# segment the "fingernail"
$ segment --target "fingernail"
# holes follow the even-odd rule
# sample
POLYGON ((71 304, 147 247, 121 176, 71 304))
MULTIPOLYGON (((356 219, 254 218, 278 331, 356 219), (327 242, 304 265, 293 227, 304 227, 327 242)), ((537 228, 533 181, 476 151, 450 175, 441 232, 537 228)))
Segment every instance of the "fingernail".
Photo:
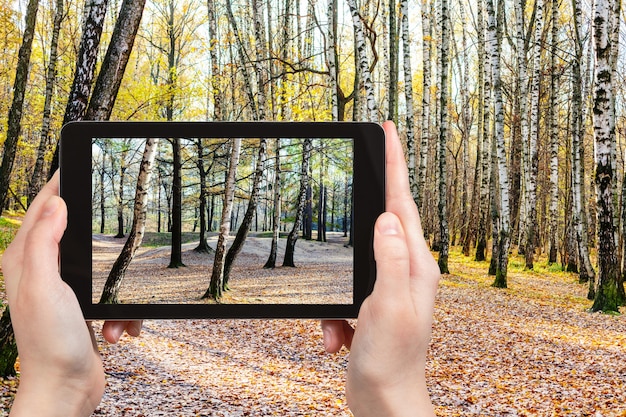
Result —
POLYGON ((391 215, 388 215, 383 217, 380 223, 380 232, 384 235, 396 235, 400 234, 400 225, 395 216, 391 215))
POLYGON ((58 210, 59 204, 59 199, 55 196, 51 196, 46 202, 42 211, 41 217, 48 217, 52 215, 58 210))

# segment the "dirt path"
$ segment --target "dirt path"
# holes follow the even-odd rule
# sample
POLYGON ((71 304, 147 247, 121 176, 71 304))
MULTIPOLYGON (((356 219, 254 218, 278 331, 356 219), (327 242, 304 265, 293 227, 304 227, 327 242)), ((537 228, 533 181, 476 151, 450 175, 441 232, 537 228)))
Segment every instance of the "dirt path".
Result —
MULTIPOLYGON (((344 248, 342 236, 338 233, 331 235, 328 243, 301 240, 297 242, 295 258, 297 268, 281 267, 270 269, 262 269, 269 253, 271 238, 249 237, 233 268, 229 284, 231 289, 221 301, 225 303, 251 304, 255 303, 276 304, 352 304, 352 248, 344 248)), ((170 247, 140 248, 130 265, 120 289, 120 303, 145 304, 177 304, 206 303, 200 298, 209 286, 214 254, 200 254, 194 251, 197 243, 183 244, 183 261, 187 267, 175 269, 168 269, 170 247)), ((98 302, 104 283, 113 263, 123 246, 125 240, 96 234, 93 239, 93 276, 94 282, 93 301, 98 302)), ((277 264, 281 264, 286 240, 281 238, 278 251, 279 257, 277 264)), ((211 248, 215 248, 217 237, 211 237, 208 241, 211 248)))

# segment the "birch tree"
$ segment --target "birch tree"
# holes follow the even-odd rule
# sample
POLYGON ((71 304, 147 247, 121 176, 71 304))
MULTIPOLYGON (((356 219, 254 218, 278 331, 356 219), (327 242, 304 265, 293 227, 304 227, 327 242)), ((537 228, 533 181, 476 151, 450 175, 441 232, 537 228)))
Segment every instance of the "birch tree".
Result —
POLYGON ((304 138, 302 144, 302 160, 300 172, 300 184, 297 201, 295 217, 293 226, 287 238, 285 253, 282 266, 286 266, 295 267, 294 257, 295 247, 298 237, 300 228, 302 225, 302 220, 304 208, 306 201, 306 194, 309 183, 309 162, 311 154, 312 144, 312 140, 309 138, 304 138))
POLYGON ((415 194, 415 199, 418 209, 422 209, 423 199, 425 189, 428 159, 428 147, 431 127, 430 123, 431 117, 430 112, 431 90, 431 66, 432 44, 433 42, 431 20, 430 5, 431 0, 422 0, 421 6, 422 32, 422 40, 423 81, 422 96, 421 131, 421 137, 419 155, 420 155, 418 175, 418 185, 415 194))
POLYGON ((102 68, 98 75, 85 115, 86 120, 108 120, 112 112, 129 58, 132 51, 135 39, 141 20, 146 0, 124 0, 119 13, 105 57, 102 63, 102 68))
POLYGON ((551 15, 551 35, 550 62, 551 73, 550 82, 550 102, 548 118, 550 126, 550 196, 549 219, 549 239, 548 262, 551 264, 557 262, 558 244, 557 238, 558 230, 558 199, 559 195, 558 172, 558 149, 559 141, 558 102, 557 93, 559 90, 559 77, 557 64, 558 52, 558 30, 559 8, 560 1, 552 0, 551 15))
POLYGON ((54 88, 56 80, 58 49, 60 29, 65 16, 64 5, 64 0, 56 0, 56 3, 53 20, 53 24, 48 63, 46 70, 45 87, 45 94, 40 139, 37 151, 37 155, 29 183, 27 200, 29 206, 43 186, 44 180, 46 176, 45 167, 45 158, 50 146, 50 133, 51 111, 54 88))
POLYGON ((231 224, 231 217, 235 188, 235 183, 237 167, 239 161, 241 145, 241 138, 234 138, 232 144, 229 163, 228 173, 224 188, 224 198, 218 238, 210 282, 209 286, 202 298, 211 298, 218 301, 222 296, 223 290, 223 283, 224 265, 226 253, 226 241, 229 235, 231 224))
MULTIPOLYGON (((86 111, 95 74, 100 42, 107 8, 108 0, 86 0, 85 5, 86 17, 78 53, 78 57, 74 73, 74 77, 63 119, 63 124, 73 121, 82 120, 86 111)), ((49 178, 55 172, 58 167, 58 143, 51 164, 51 168, 49 172, 49 178)))
POLYGON ((440 225, 440 239, 441 248, 439 253, 438 264, 441 273, 449 273, 448 265, 449 247, 449 239, 447 197, 447 146, 448 124, 448 93, 448 70, 449 60, 448 55, 450 47, 450 32, 448 0, 441 0, 441 34, 442 38, 441 53, 440 82, 440 125, 438 145, 439 147, 439 182, 438 186, 439 192, 439 197, 438 210, 440 225))
POLYGON ((486 259, 487 237, 487 231, 489 211, 489 175, 491 138, 491 94, 492 86, 491 61, 492 49, 496 49, 492 42, 485 42, 485 29, 484 0, 478 0, 478 8, 477 13, 478 25, 479 84, 482 88, 481 117, 479 119, 479 141, 481 150, 480 159, 481 172, 480 177, 480 199, 478 219, 477 240, 475 259, 477 261, 483 261, 486 259))
POLYGON ((535 5, 535 35, 534 39, 535 43, 533 59, 533 76, 531 88, 530 105, 531 114, 530 127, 530 134, 528 140, 528 152, 527 169, 523 170, 527 173, 526 192, 526 214, 527 220, 525 224, 526 228, 525 258, 526 264, 526 268, 532 270, 534 266, 534 255, 536 240, 537 194, 537 184, 538 162, 537 144, 539 133, 540 114, 539 103, 539 94, 541 70, 541 48, 540 44, 543 31, 543 13, 544 4, 543 0, 536 0, 535 5))
POLYGON ((156 153, 158 143, 158 139, 152 138, 148 138, 145 145, 140 166, 136 187, 133 212, 133 220, 129 235, 120 254, 116 260, 108 276, 99 302, 106 304, 114 304, 118 303, 118 293, 127 269, 143 240, 147 215, 148 190, 156 153))
POLYGON ((272 231, 272 240, 268 259, 264 265, 264 268, 275 268, 277 256, 277 252, 280 229, 281 205, 281 192, 280 190, 281 184, 280 151, 281 153, 280 139, 276 139, 274 162, 273 204, 272 231))
MULTIPOLYGON (((583 207, 583 181, 584 181, 582 156, 584 132, 584 95, 582 90, 583 82, 581 71, 583 56, 582 9, 581 0, 574 0, 574 58, 572 62, 572 85, 571 148, 572 170, 571 174, 572 190, 572 224, 575 232, 579 261, 578 269, 579 273, 579 282, 583 283, 591 280, 590 289, 595 292, 595 272, 591 264, 589 256, 587 234, 584 224, 585 213, 583 207)), ((592 299, 594 294, 590 294, 592 299)))
POLYGON ((415 127, 414 112, 412 67, 411 60, 410 40, 408 0, 400 0, 400 7, 401 15, 400 20, 401 24, 403 63, 404 87, 404 91, 406 111, 406 128, 409 180, 412 194, 414 199, 417 199, 418 188, 418 184, 416 176, 416 156, 415 135, 414 131, 415 127))
POLYGON ((594 6, 593 23, 593 38, 595 49, 595 70, 593 98, 593 119, 595 150, 595 181, 597 193, 598 247, 598 264, 599 268, 594 301, 591 311, 617 312, 620 303, 618 291, 619 269, 616 251, 613 198, 613 189, 615 178, 615 168, 612 154, 614 133, 610 130, 615 127, 611 120, 614 116, 613 97, 613 69, 611 65, 611 51, 619 45, 610 43, 612 0, 596 0, 594 6))
POLYGON ((378 111, 374 91, 369 62, 366 51, 367 47, 362 23, 360 14, 356 4, 356 0, 347 0, 350 11, 352 16, 355 39, 355 46, 357 54, 357 64, 360 72, 360 76, 363 82, 365 90, 368 115, 368 120, 374 122, 378 122, 378 111))
POLYGON ((506 147, 504 135, 504 113, 502 93, 502 83, 500 71, 500 59, 504 11, 504 4, 502 0, 498 1, 497 18, 493 0, 487 0, 488 22, 488 42, 494 46, 491 51, 491 61, 493 82, 496 150, 498 165, 500 223, 498 245, 498 261, 495 280, 492 286, 502 288, 507 288, 507 274, 510 239, 509 179, 507 162, 506 147))
POLYGON ((0 165, 0 211, 5 207, 8 191, 9 193, 10 180, 17 149, 17 145, 21 130, 21 125, 25 93, 28 78, 31 54, 38 8, 39 4, 39 0, 29 0, 26 13, 25 22, 25 27, 20 48, 18 54, 18 60, 16 68, 13 90, 13 98, 8 117, 7 135, 4 144, 2 162, 0 165))

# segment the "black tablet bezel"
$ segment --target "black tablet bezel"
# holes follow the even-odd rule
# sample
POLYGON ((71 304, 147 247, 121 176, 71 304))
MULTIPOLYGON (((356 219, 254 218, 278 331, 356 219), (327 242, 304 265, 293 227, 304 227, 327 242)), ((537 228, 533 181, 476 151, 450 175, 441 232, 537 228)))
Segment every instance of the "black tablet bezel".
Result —
POLYGON ((385 135, 381 126, 374 123, 348 122, 104 122, 82 121, 69 123, 63 127, 60 140, 60 194, 68 206, 68 225, 60 246, 61 251, 60 268, 62 277, 75 292, 86 319, 108 319, 119 320, 142 319, 236 318, 356 318, 363 300, 371 293, 375 279, 375 265, 373 253, 373 228, 376 218, 384 211, 385 197, 385 135), (118 304, 92 304, 92 257, 91 156, 92 138, 99 137, 160 138, 169 137, 192 138, 196 137, 287 138, 352 138, 354 146, 353 181, 354 198, 353 231, 354 243, 353 304, 118 304))

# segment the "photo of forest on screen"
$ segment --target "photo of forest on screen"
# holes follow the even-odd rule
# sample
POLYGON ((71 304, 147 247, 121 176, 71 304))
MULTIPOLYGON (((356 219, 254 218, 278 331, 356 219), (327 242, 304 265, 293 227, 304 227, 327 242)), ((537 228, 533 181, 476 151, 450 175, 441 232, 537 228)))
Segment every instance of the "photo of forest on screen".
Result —
POLYGON ((92 145, 92 302, 143 304, 181 304, 215 302, 243 304, 256 303, 281 304, 351 304, 353 295, 352 206, 353 152, 352 139, 252 138, 177 138, 173 139, 117 138, 93 138, 92 145), (220 287, 217 296, 211 291, 211 283, 220 287), (173 202, 179 189, 180 208, 173 202), (123 261, 125 251, 131 253, 130 259, 123 261))

